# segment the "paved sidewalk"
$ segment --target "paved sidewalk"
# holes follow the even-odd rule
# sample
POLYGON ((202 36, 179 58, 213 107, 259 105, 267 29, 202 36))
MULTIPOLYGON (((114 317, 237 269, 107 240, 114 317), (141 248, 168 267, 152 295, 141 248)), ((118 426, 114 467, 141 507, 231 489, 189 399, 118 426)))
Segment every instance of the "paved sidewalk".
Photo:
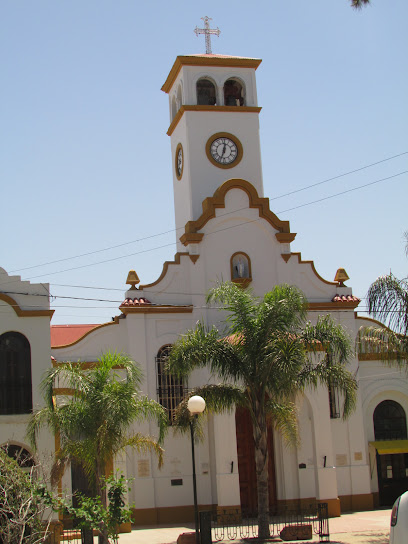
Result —
MULTIPOLYGON (((369 511, 344 514, 338 518, 333 518, 329 519, 330 539, 331 544, 388 544, 390 517, 391 509, 380 509, 382 510, 369 511)), ((194 530, 193 525, 188 523, 184 525, 145 527, 140 527, 136 528, 130 533, 120 535, 119 544, 176 544, 178 536, 184 532, 190 532, 194 530)), ((223 541, 237 544, 246 542, 246 544, 251 541, 236 540, 234 541, 223 541)), ((305 541, 305 543, 315 542, 319 541, 318 537, 314 535, 313 541, 305 541)), ((299 540, 296 544, 302 544, 299 540)))

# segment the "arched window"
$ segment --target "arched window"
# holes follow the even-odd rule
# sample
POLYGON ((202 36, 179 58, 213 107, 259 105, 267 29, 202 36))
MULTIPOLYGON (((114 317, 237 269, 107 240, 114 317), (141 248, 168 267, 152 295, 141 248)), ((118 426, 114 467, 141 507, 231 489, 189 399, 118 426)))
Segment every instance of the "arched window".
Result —
POLYGON ((17 332, 8 332, 0 336, 0 415, 23 414, 32 412, 32 389, 30 344, 25 336, 17 332))
POLYGON ((229 106, 244 106, 245 104, 244 94, 244 90, 243 86, 241 82, 235 79, 228 79, 224 85, 224 105, 229 106))
POLYGON ((169 353, 171 349, 171 345, 169 344, 160 348, 156 357, 157 377, 157 390, 159 403, 167 410, 169 418, 169 423, 172 424, 174 418, 175 410, 184 397, 184 388, 183 381, 166 372, 165 367, 169 353))
POLYGON ((177 111, 176 101, 176 97, 174 95, 171 101, 171 119, 173 120, 176 115, 177 111))
POLYGON ((177 103, 177 110, 179 110, 183 103, 182 96, 182 84, 180 83, 177 90, 176 105, 177 103))
POLYGON ((382 402, 375 408, 373 417, 374 423, 375 440, 403 440, 407 439, 407 434, 406 415, 404 410, 400 404, 391 400, 386 400, 382 402))
POLYGON ((197 105, 216 105, 216 88, 213 82, 206 78, 202 78, 197 81, 196 87, 197 91, 197 105))
POLYGON ((25 472, 30 472, 31 468, 35 466, 34 460, 31 454, 23 447, 19 445, 11 444, 6 444, 0 448, 5 451, 10 458, 14 459, 17 463, 25 472))

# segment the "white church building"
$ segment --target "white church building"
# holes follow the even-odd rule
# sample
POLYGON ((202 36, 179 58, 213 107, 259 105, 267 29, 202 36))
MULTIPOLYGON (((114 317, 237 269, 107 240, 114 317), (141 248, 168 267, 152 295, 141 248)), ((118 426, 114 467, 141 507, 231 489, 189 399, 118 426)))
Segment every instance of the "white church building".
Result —
MULTIPOLYGON (((354 340, 359 327, 373 322, 356 314, 359 302, 340 274, 334 281, 321 278, 312 261, 302 260, 301 254, 290 251, 295 236, 288 222, 277 217, 270 208, 263 187, 256 77, 259 59, 206 54, 177 57, 161 90, 169 95, 171 153, 175 209, 175 226, 179 237, 174 261, 165 262, 160 277, 150 284, 141 284, 136 274, 120 271, 124 287, 123 302, 114 321, 100 325, 53 325, 47 285, 31 283, 0 269, 0 445, 8 444, 22 455, 31 451, 25 435, 30 411, 42 406, 39 385, 44 372, 52 364, 68 361, 94 362, 107 350, 124 352, 140 364, 145 377, 143 392, 172 410, 187 388, 202 385, 211 379, 207 370, 195 371, 185 385, 163 375, 163 361, 170 346, 199 320, 210 326, 219 324, 223 314, 206 307, 205 295, 217 280, 231 280, 261 296, 280 282, 298 286, 308 298, 310 320, 327 313, 344 326, 354 340)), ((298 505, 317 500, 327 502, 332 517, 348 510, 361 510, 389 504, 408 486, 408 442, 407 438, 408 384, 405 375, 390 369, 372 356, 356 356, 349 366, 359 382, 357 409, 347 421, 341 419, 335 390, 321 388, 298 399, 300 446, 287 448, 278 432, 270 433, 270 493, 272 505, 298 505)), ((208 416, 205 426, 205 440, 196 447, 198 498, 200 508, 208 507, 252 509, 256 507, 256 489, 251 428, 244 413, 208 416)), ((131 451, 113 461, 133 481, 128 501, 135 504, 135 523, 182 522, 193 517, 192 465, 189 439, 169 432, 164 442, 164 465, 159 471, 154 455, 137 455, 131 451)), ((54 437, 43 431, 38 455, 51 455, 57 446, 54 437)), ((71 471, 66 471, 59 488, 70 493, 73 485, 71 471)), ((139 431, 158 436, 154 422, 139 425, 139 431)))

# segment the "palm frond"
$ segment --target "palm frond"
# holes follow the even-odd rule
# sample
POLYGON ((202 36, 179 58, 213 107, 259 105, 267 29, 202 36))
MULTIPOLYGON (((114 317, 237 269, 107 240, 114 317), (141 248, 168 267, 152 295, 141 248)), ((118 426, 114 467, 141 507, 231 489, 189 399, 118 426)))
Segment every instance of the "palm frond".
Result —
POLYGON ((367 296, 369 312, 374 318, 378 319, 384 323, 391 329, 406 336, 408 332, 408 281, 406 278, 402 280, 397 279, 393 274, 381 276, 370 286, 367 296))
POLYGON ((357 347, 360 354, 378 354, 382 361, 391 366, 396 366, 405 370, 408 372, 407 362, 408 362, 408 337, 397 333, 386 327, 378 327, 370 326, 368 327, 360 327, 357 338, 357 347))
POLYGON ((357 10, 363 9, 362 8, 362 7, 367 5, 371 3, 369 2, 372 0, 350 0, 351 2, 351 7, 357 10))
POLYGON ((259 303, 259 299, 253 295, 251 289, 243 289, 232 282, 228 282, 219 283, 213 288, 209 292, 207 296, 207 304, 218 303, 222 304, 220 309, 228 312, 227 316, 224 321, 228 328, 228 334, 236 334, 241 335, 245 338, 251 337, 254 325, 254 321, 259 303))
POLYGON ((296 403, 288 401, 279 403, 273 399, 269 399, 266 404, 267 415, 269 420, 271 421, 274 428, 281 433, 285 441, 288 445, 295 446, 299 445, 298 423, 296 403))
POLYGON ((186 398, 176 407, 173 423, 173 432, 183 434, 188 432, 192 419, 192 417, 187 407, 188 401, 192 396, 197 395, 201 396, 206 402, 206 407, 204 413, 194 418, 195 434, 201 441, 204 437, 202 425, 202 420, 206 417, 208 413, 216 413, 231 412, 237 406, 248 406, 248 398, 244 388, 231 384, 209 384, 200 387, 194 388, 186 398))
POLYGON ((195 330, 191 330, 184 334, 180 338, 173 346, 170 352, 166 368, 172 374, 178 377, 184 377, 189 375, 193 369, 204 367, 209 365, 212 371, 218 374, 221 378, 235 380, 240 378, 240 371, 241 367, 239 359, 240 355, 240 340, 238 337, 221 339, 218 330, 214 327, 208 330, 199 322, 195 330))
POLYGON ((164 450, 153 437, 143 435, 139 433, 136 433, 126 439, 123 443, 121 449, 126 447, 130 447, 134 449, 139 453, 152 452, 156 454, 158 460, 158 464, 159 468, 163 465, 163 458, 164 450))
POLYGON ((323 348, 330 356, 331 360, 344 365, 353 355, 352 345, 350 337, 345 329, 339 324, 334 322, 330 315, 320 316, 315 326, 308 322, 302 332, 302 337, 309 351, 314 352, 319 351, 323 348))
POLYGON ((308 387, 315 388, 319 385, 324 385, 328 387, 334 383, 343 397, 343 419, 347 418, 355 409, 356 406, 358 385, 356 380, 350 371, 349 371, 341 364, 337 364, 333 362, 326 356, 322 362, 314 365, 311 364, 305 367, 299 376, 299 381, 308 387))

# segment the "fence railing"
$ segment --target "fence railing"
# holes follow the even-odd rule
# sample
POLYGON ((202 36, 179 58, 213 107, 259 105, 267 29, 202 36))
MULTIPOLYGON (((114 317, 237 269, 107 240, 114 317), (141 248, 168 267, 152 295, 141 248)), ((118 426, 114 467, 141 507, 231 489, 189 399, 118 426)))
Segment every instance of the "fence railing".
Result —
MULTIPOLYGON (((271 537, 283 536, 287 540, 295 540, 300 538, 304 540, 311 539, 313 533, 319 535, 319 542, 330 542, 328 514, 328 503, 318 503, 298 510, 285 509, 269 516, 269 529, 271 537)), ((258 537, 258 521, 256 517, 247 517, 238 510, 233 512, 229 510, 224 512, 200 512, 200 521, 201 544, 211 544, 227 540, 238 540, 258 537)))
MULTIPOLYGON (((68 529, 64 528, 63 524, 61 523, 49 527, 45 543, 48 544, 97 544, 98 542, 99 532, 90 530, 86 531, 75 528, 68 529)), ((118 538, 109 539, 109 544, 117 544, 118 538)))

